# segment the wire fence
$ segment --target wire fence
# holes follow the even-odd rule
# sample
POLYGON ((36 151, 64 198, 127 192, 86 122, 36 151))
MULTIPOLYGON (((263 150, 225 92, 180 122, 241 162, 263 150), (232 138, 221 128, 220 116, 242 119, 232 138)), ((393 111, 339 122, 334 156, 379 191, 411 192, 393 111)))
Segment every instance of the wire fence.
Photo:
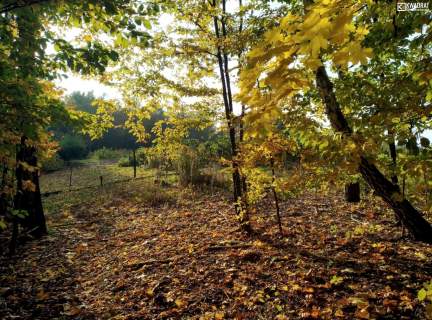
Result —
MULTIPOLYGON (((156 172, 149 172, 149 169, 145 169, 141 167, 119 167, 115 164, 108 162, 76 162, 74 163, 70 162, 67 167, 61 170, 47 173, 41 177, 41 183, 42 189, 41 196, 46 197, 66 192, 77 191, 94 188, 98 188, 115 184, 137 180, 148 179, 153 178, 157 179, 161 176, 156 172)), ((171 172, 163 175, 175 175, 175 173, 171 172)))

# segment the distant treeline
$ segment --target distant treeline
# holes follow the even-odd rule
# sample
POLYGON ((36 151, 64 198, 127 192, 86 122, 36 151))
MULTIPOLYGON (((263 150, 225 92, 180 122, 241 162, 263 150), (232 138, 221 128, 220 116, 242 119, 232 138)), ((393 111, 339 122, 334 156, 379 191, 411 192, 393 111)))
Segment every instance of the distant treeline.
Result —
MULTIPOLYGON (((60 146, 59 155, 63 160, 83 159, 91 152, 102 148, 117 149, 135 149, 139 147, 150 147, 156 135, 151 131, 155 123, 165 118, 164 113, 162 109, 158 110, 151 115, 150 119, 144 120, 143 123, 150 136, 145 143, 138 143, 136 139, 126 128, 122 127, 127 118, 126 112, 120 109, 114 113, 114 127, 109 129, 100 139, 92 140, 87 136, 81 133, 71 124, 64 123, 53 126, 49 129, 54 133, 54 139, 58 141, 60 146)), ((79 92, 74 92, 66 98, 66 103, 80 111, 86 112, 92 114, 96 114, 96 109, 92 104, 95 99, 94 92, 83 93, 79 92)))

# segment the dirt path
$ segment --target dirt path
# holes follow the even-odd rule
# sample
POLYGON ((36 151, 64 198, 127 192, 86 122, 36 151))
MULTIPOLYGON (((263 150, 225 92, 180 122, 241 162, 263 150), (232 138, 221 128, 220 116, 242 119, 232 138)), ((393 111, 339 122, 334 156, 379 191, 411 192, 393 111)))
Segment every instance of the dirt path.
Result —
POLYGON ((30 242, 20 247, 17 257, 10 261, 5 258, 1 260, 0 319, 250 319, 366 319, 370 318, 391 319, 423 319, 424 308, 416 299, 417 289, 432 276, 432 248, 422 244, 399 240, 391 221, 392 215, 377 207, 353 207, 335 199, 331 201, 310 195, 282 205, 285 238, 280 238, 273 220, 271 202, 263 205, 263 215, 255 215, 254 226, 258 233, 250 238, 239 231, 230 206, 222 195, 204 195, 186 191, 170 204, 155 203, 151 206, 124 195, 106 201, 103 206, 77 206, 51 229, 51 234, 39 242, 30 242))

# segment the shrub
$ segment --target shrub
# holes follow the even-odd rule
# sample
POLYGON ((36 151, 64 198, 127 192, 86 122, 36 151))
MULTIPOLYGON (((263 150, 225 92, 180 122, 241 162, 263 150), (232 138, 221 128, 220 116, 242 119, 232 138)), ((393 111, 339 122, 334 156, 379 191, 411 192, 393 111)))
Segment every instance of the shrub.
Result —
POLYGON ((146 148, 138 148, 136 151, 136 158, 137 164, 142 165, 147 165, 148 161, 147 155, 147 151, 146 148))
POLYGON ((42 162, 42 170, 46 172, 49 172, 59 170, 65 167, 65 162, 63 159, 62 160, 58 154, 56 154, 52 157, 47 159, 42 162))
POLYGON ((213 165, 213 166, 205 168, 201 170, 201 179, 200 183, 205 184, 211 187, 212 188, 221 188, 229 190, 231 187, 232 181, 229 174, 216 165, 213 165))
POLYGON ((79 136, 69 135, 71 134, 66 134, 60 142, 60 147, 59 154, 62 159, 67 161, 75 159, 82 159, 87 155, 87 151, 85 142, 83 138, 79 136))
POLYGON ((199 184, 202 180, 199 165, 199 160, 193 152, 187 152, 189 153, 183 152, 178 158, 177 163, 177 172, 179 176, 179 183, 184 186, 190 184, 199 184))
MULTIPOLYGON (((121 167, 129 167, 133 166, 133 158, 129 156, 130 157, 123 157, 118 160, 117 164, 121 167)), ((137 165, 139 165, 138 162, 137 165)))
POLYGON ((128 151, 121 149, 111 149, 103 147, 103 148, 96 150, 91 153, 90 158, 96 159, 99 160, 118 160, 126 155, 128 151))

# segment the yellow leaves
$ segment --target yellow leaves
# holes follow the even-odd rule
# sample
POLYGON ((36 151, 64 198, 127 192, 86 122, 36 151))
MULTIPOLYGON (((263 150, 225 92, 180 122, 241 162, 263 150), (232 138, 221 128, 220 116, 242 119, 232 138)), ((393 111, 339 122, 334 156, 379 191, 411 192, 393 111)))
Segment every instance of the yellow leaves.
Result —
POLYGON ((266 247, 266 244, 263 242, 259 240, 255 240, 253 243, 253 246, 258 248, 262 248, 266 247))
POLYGON ((214 312, 207 312, 198 319, 202 320, 220 320, 225 319, 225 313, 222 311, 218 311, 214 312))
POLYGON ((305 33, 310 33, 310 30, 309 32, 307 31, 318 27, 322 22, 322 18, 320 14, 315 10, 313 10, 307 15, 303 23, 302 24, 302 29, 305 30, 306 30, 305 33))
MULTIPOLYGON (((372 55, 372 49, 362 47, 361 43, 369 31, 366 25, 355 21, 355 14, 363 3, 348 5, 343 1, 318 1, 309 7, 305 16, 290 14, 280 20, 280 25, 266 32, 263 40, 248 55, 249 68, 242 69, 240 80, 240 93, 238 97, 244 104, 250 106, 252 110, 256 108, 265 109, 279 108, 282 101, 311 86, 310 73, 316 70, 328 57, 335 65, 345 68, 350 64, 365 64, 372 55), (263 83, 265 87, 260 87, 263 83)), ((248 119, 263 123, 267 121, 262 117, 253 118, 248 119)))
POLYGON ((285 32, 292 32, 293 30, 293 28, 300 18, 299 16, 289 12, 286 16, 281 19, 280 24, 280 28, 285 32))
POLYGON ((150 297, 150 298, 154 296, 154 292, 153 288, 149 288, 145 290, 145 292, 146 296, 150 297))
POLYGON ((187 304, 188 303, 183 300, 179 298, 175 300, 175 305, 179 308, 185 307, 187 304))
POLYGON ((193 253, 195 249, 193 244, 190 244, 188 248, 188 253, 191 254, 193 253))
POLYGON ((87 34, 83 36, 83 40, 87 42, 91 42, 92 40, 92 36, 89 34, 87 34))
POLYGON ((348 63, 356 64, 360 63, 361 64, 366 64, 368 60, 367 59, 372 57, 373 53, 372 48, 363 48, 360 43, 356 42, 350 42, 347 46, 336 52, 332 55, 332 59, 335 64, 341 66, 345 68, 348 63))
POLYGON ((363 48, 358 42, 354 42, 349 44, 347 49, 350 54, 350 61, 354 64, 360 63, 362 64, 366 64, 367 62, 367 58, 371 58, 372 56, 372 49, 370 48, 363 48))
POLYGON ((272 44, 270 43, 274 43, 279 42, 283 40, 283 36, 279 28, 275 28, 270 31, 265 33, 264 37, 266 42, 272 44))
MULTIPOLYGON (((258 46, 258 47, 255 48, 251 50, 248 54, 248 58, 252 58, 259 57, 265 54, 265 52, 263 48, 258 46)), ((248 68, 250 69, 245 69, 246 73, 248 70, 249 72, 252 71, 252 68, 248 68)))
POLYGON ((356 32, 356 36, 357 34, 358 38, 363 39, 369 32, 368 28, 365 26, 360 26, 355 30, 356 32))
POLYGON ((323 37, 323 36, 318 34, 312 38, 310 45, 312 58, 317 58, 321 50, 322 49, 320 48, 325 49, 328 47, 328 40, 323 37))

